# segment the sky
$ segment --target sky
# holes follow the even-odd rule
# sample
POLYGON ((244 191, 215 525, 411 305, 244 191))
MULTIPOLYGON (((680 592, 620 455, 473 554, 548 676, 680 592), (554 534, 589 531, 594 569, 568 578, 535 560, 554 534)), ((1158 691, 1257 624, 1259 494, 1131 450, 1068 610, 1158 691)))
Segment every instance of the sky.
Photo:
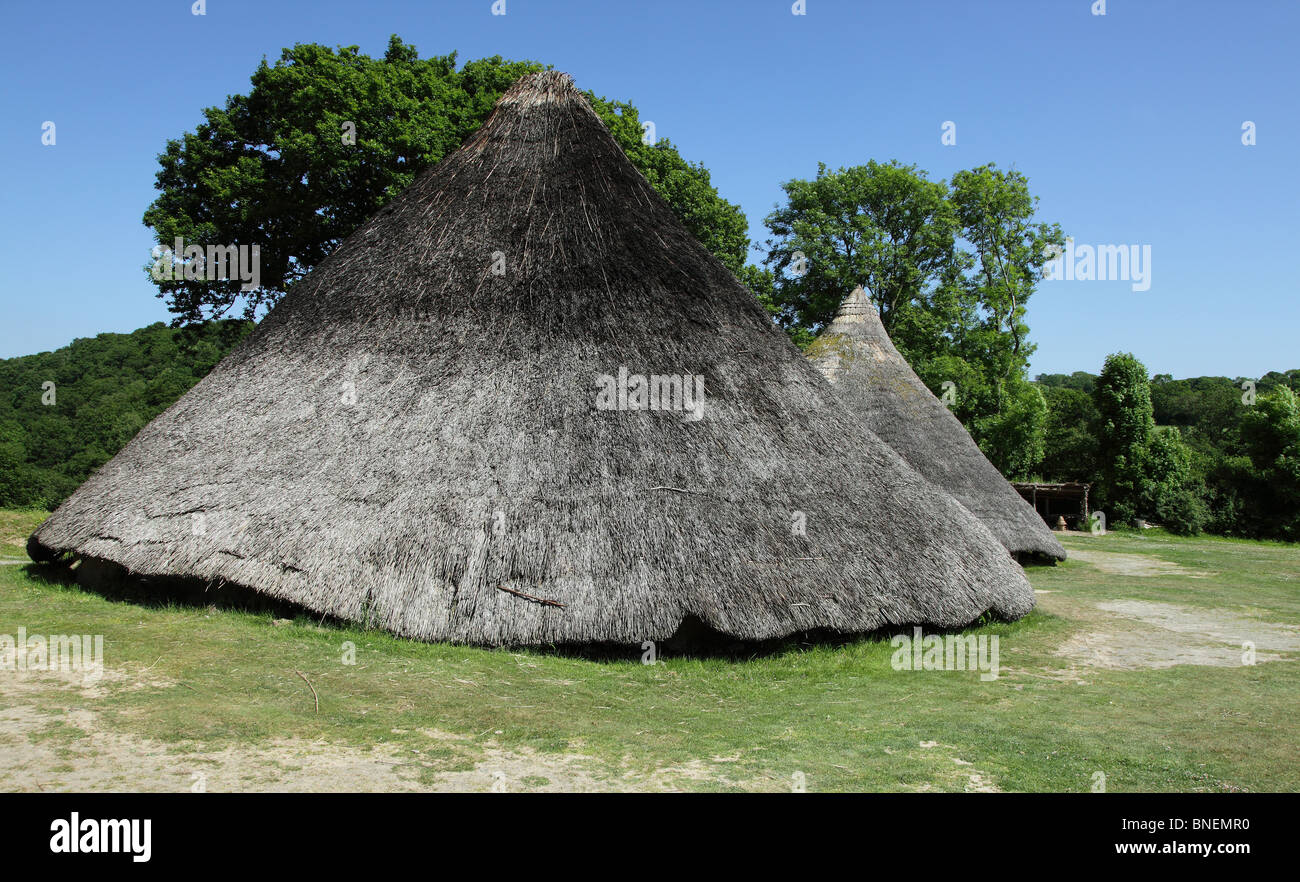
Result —
POLYGON ((1300 3, 1295 0, 1105 0, 1105 15, 1095 15, 1095 0, 805 0, 798 16, 790 0, 505 0, 505 15, 493 15, 493 0, 436 2, 206 0, 205 16, 193 15, 192 0, 47 2, 0 7, 6 46, 0 107, 0 263, 0 358, 43 351, 104 331, 124 332, 170 317, 144 273, 154 239, 140 219, 153 197, 158 152, 202 120, 202 110, 246 91, 257 63, 298 42, 357 46, 381 56, 392 33, 417 46, 423 57, 457 52, 461 61, 494 55, 540 61, 572 74, 578 87, 631 103, 688 159, 705 164, 722 197, 743 207, 756 242, 768 238, 763 219, 780 200, 782 181, 815 176, 819 160, 834 168, 893 159, 920 166, 936 179, 990 162, 1024 172, 1040 201, 1038 218, 1061 224, 1077 245, 1150 248, 1149 286, 1125 280, 1045 280, 1028 305, 1032 373, 1097 372, 1108 352, 1133 351, 1153 373, 1247 377, 1299 367, 1300 285, 1294 266, 1300 207, 1300 50, 1300 3), (55 122, 55 144, 42 144, 44 122, 55 122), (948 122, 956 143, 942 143, 948 122), (1254 144, 1242 143, 1250 122, 1254 144))

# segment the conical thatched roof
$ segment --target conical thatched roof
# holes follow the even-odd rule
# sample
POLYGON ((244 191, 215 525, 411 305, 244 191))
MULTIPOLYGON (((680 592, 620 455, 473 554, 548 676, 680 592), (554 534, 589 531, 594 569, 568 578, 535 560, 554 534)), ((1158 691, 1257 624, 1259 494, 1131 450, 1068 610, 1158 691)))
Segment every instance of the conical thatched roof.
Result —
POLYGON ((224 580, 345 619, 366 621, 405 636, 492 644, 573 641, 638 641, 669 636, 687 616, 739 638, 768 638, 820 627, 855 633, 894 623, 968 624, 986 611, 1011 619, 1031 609, 1034 595, 1020 570, 984 527, 863 428, 733 276, 695 240, 624 155, 567 75, 547 71, 512 86, 477 134, 362 226, 285 298, 235 351, 83 485, 34 535, 29 547, 38 558, 65 551, 115 562, 138 574, 224 580), (598 409, 598 375, 618 376, 621 367, 633 374, 704 376, 703 418, 663 411, 598 409))
POLYGON ((834 386, 853 411, 861 415, 871 430, 931 482, 950 493, 987 526, 1008 550, 1064 559, 1067 554, 1040 517, 983 454, 957 418, 926 387, 892 343, 866 293, 859 286, 845 300, 837 316, 807 351, 808 358, 834 386))

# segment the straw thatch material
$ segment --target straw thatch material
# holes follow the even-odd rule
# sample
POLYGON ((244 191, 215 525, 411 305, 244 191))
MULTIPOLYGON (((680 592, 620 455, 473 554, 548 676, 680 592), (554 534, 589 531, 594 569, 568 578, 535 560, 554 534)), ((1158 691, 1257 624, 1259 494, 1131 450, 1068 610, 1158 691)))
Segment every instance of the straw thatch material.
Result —
POLYGON ((496 644, 648 640, 670 636, 687 616, 741 639, 769 638, 817 628, 859 633, 897 622, 963 626, 986 612, 1013 619, 1033 607, 1033 593, 1020 570, 984 527, 863 428, 733 276, 696 241, 626 158, 567 76, 548 71, 515 84, 474 137, 369 220, 284 299, 236 350, 81 487, 34 535, 28 547, 37 558, 68 552, 114 562, 137 574, 225 580, 332 615, 417 638, 496 644), (596 374, 616 375, 621 365, 633 373, 704 375, 704 418, 692 421, 675 412, 597 410, 596 374), (806 517, 806 537, 791 528, 806 517))
POLYGON ((1067 554, 1040 517, 983 454, 957 418, 927 388, 892 343, 866 293, 859 287, 846 298, 835 319, 809 348, 806 355, 832 384, 852 410, 863 416, 869 427, 926 478, 952 495, 983 522, 1009 551, 1064 560, 1067 554))

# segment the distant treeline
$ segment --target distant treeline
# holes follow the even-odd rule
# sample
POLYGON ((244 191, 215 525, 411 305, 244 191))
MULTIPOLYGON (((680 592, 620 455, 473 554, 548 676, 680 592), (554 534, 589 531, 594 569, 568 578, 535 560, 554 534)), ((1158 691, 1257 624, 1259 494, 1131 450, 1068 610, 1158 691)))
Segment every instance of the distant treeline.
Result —
POLYGON ((0 360, 0 508, 56 507, 101 464, 117 453, 139 430, 208 373, 252 325, 241 321, 213 321, 176 330, 159 322, 128 334, 107 333, 73 341, 70 345, 50 352, 0 360))
POLYGON ((1144 366, 1129 354, 1111 355, 1101 376, 1085 373, 1039 375, 1035 380, 1048 404, 1043 456, 1034 476, 1046 481, 1085 481, 1094 485, 1092 501, 1114 523, 1148 520, 1185 534, 1206 531, 1223 535, 1300 541, 1300 411, 1294 391, 1300 388, 1300 370, 1269 373, 1259 378, 1202 377, 1178 380, 1161 373, 1147 380, 1144 366))
MULTIPOLYGON (((1110 356, 1100 376, 1084 372, 1038 376, 1034 382, 1046 403, 1045 417, 1025 421, 1034 428, 1027 474, 1013 475, 1051 481, 1085 481, 1094 485, 1092 499, 1113 524, 1141 519, 1160 523, 1178 532, 1210 532, 1244 537, 1300 540, 1300 410, 1294 390, 1300 388, 1300 369, 1252 378, 1201 377, 1176 381, 1166 374, 1148 378, 1142 363, 1129 354, 1110 356)), ((209 321, 177 329, 157 323, 128 334, 100 334, 51 352, 0 360, 0 508, 55 507, 142 428, 209 372, 252 327, 247 321, 209 321)))

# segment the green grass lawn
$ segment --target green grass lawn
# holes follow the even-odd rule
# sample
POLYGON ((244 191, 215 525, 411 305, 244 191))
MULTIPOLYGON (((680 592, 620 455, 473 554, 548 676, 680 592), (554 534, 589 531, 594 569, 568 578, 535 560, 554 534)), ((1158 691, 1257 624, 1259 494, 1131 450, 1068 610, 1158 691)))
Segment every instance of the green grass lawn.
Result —
POLYGON ((47 517, 48 513, 42 511, 24 510, 8 510, 0 509, 0 560, 29 560, 25 549, 27 539, 35 528, 47 517))
MULTIPOLYGON (((1145 535, 1066 536, 1066 548, 1084 554, 1059 566, 1029 569, 1040 607, 1019 623, 983 625, 971 633, 999 636, 1002 676, 986 683, 975 671, 895 672, 887 638, 803 645, 742 659, 661 657, 656 665, 642 665, 639 647, 622 659, 414 643, 373 631, 323 626, 308 617, 277 626, 268 615, 195 607, 141 606, 90 594, 36 566, 0 566, 0 634, 103 634, 109 673, 93 690, 47 675, 0 672, 0 702, 23 710, 0 718, 0 756, 22 747, 31 762, 0 760, 0 789, 92 788, 77 772, 87 750, 110 739, 208 759, 290 742, 310 775, 316 746, 398 765, 411 785, 436 786, 458 773, 501 766, 503 787, 524 790, 566 786, 565 775, 581 776, 586 788, 787 790, 802 782, 810 790, 1089 790, 1100 771, 1109 790, 1300 790, 1297 651, 1276 650, 1262 663, 1143 665, 1104 665, 1061 651, 1085 638, 1161 652, 1180 641, 1239 650, 1231 635, 1197 633, 1225 612, 1274 633, 1300 633, 1300 547, 1205 538, 1182 539, 1149 530, 1145 535), (1169 628, 1101 608, 1116 601, 1183 615, 1169 628), (356 664, 343 664, 344 644, 356 645, 356 664)), ((143 769, 113 785, 118 789, 169 787, 143 769)), ((6 534, 38 522, 39 516, 8 512, 0 520, 6 534)), ((275 789, 275 778, 250 772, 240 786, 275 789)), ((357 786, 322 776, 320 788, 357 786)), ((294 761, 274 756, 267 767, 283 770, 294 761)))

